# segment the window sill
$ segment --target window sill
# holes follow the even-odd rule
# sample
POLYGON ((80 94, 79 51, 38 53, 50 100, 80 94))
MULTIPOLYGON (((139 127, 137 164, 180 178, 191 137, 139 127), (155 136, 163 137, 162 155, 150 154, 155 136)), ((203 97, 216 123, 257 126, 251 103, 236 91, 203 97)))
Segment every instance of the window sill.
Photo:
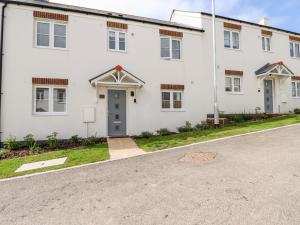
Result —
POLYGON ((267 53, 271 54, 275 53, 272 51, 262 50, 263 53, 267 53))
POLYGON ((46 117, 51 116, 68 116, 68 113, 33 113, 33 116, 40 117, 45 117, 48 116, 46 117))
POLYGON ((241 52, 242 51, 241 48, 237 49, 224 47, 225 50, 228 50, 241 52))
POLYGON ((109 52, 120 53, 127 53, 127 50, 118 50, 108 49, 109 52))
POLYGON ((300 57, 291 57, 291 58, 296 60, 300 60, 300 57))
POLYGON ((68 48, 59 48, 49 47, 37 46, 33 46, 37 49, 52 50, 64 51, 68 51, 68 48))
POLYGON ((184 60, 182 59, 178 59, 166 58, 162 58, 161 56, 161 60, 167 61, 178 62, 184 62, 184 60))
POLYGON ((300 97, 290 97, 293 99, 300 99, 300 97))
POLYGON ((185 112, 185 109, 161 109, 161 112, 185 112))
POLYGON ((225 92, 226 94, 233 95, 244 95, 244 93, 242 92, 225 92))

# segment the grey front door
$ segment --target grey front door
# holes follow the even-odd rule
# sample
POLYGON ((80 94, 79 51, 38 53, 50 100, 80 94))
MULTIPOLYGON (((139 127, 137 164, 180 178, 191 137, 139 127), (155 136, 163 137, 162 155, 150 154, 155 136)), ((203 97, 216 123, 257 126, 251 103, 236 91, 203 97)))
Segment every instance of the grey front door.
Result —
POLYGON ((108 90, 108 135, 111 136, 122 136, 126 135, 126 91, 122 90, 108 90))
POLYGON ((265 109, 265 113, 273 113, 273 85, 272 80, 264 80, 264 99, 265 109))

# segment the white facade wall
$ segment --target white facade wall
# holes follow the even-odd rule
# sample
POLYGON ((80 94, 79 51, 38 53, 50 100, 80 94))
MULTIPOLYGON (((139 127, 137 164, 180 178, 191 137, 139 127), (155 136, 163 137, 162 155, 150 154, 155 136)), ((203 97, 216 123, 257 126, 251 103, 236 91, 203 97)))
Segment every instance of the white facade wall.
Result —
POLYGON ((52 10, 21 6, 9 5, 6 11, 4 46, 3 105, 1 118, 2 140, 5 140, 10 134, 20 139, 31 132, 38 139, 44 139, 52 132, 58 132, 60 138, 68 138, 72 135, 78 134, 84 138, 87 134, 87 128, 83 121, 83 107, 92 105, 96 110, 96 122, 89 124, 89 134, 97 134, 97 136, 107 136, 107 88, 100 88, 98 94, 105 93, 105 99, 97 98, 96 89, 89 84, 89 79, 119 65, 147 83, 137 91, 137 103, 133 103, 133 99, 129 94, 132 89, 127 89, 127 135, 136 135, 144 131, 154 131, 160 128, 168 128, 174 131, 186 121, 196 124, 205 119, 207 114, 213 111, 212 77, 207 68, 211 63, 202 52, 206 50, 206 43, 202 41, 203 35, 199 32, 127 21, 128 26, 127 37, 127 53, 109 52, 107 45, 107 18, 52 10), (33 92, 32 77, 61 78, 70 80, 67 91, 67 115, 33 115, 33 92), (35 28, 33 14, 33 10, 45 11, 69 15, 66 50, 43 49, 35 47, 35 28), (183 32, 182 49, 182 60, 164 60, 160 58, 160 28, 183 32), (161 97, 160 84, 185 84, 184 99, 184 109, 179 112, 165 112, 161 110, 161 97))

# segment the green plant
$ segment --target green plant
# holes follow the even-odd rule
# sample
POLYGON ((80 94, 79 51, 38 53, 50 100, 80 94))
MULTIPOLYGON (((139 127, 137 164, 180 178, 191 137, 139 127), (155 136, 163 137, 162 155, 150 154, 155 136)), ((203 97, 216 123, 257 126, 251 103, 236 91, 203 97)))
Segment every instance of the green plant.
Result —
POLYGON ((74 144, 79 144, 81 142, 81 138, 77 135, 75 135, 71 136, 71 138, 69 139, 69 143, 74 144))
POLYGON ((140 137, 143 138, 149 138, 153 136, 153 133, 146 131, 145 131, 141 133, 140 137))
POLYGON ((38 154, 43 152, 43 150, 40 146, 39 147, 35 141, 35 144, 30 148, 29 148, 32 153, 34 154, 38 154))
POLYGON ((166 128, 162 128, 156 131, 158 135, 162 136, 166 136, 171 134, 171 132, 166 128))
POLYGON ((28 147, 30 150, 36 143, 36 142, 33 135, 31 134, 26 135, 24 138, 23 137, 26 147, 28 147))
POLYGON ((48 146, 50 149, 54 149, 58 147, 59 144, 58 143, 57 137, 58 133, 56 132, 54 132, 48 136, 47 135, 48 142, 47 140, 48 146))
POLYGON ((184 126, 178 127, 177 129, 180 133, 183 132, 189 132, 194 130, 194 128, 193 128, 191 123, 188 121, 186 121, 184 126))
POLYGON ((2 159, 6 159, 8 156, 10 152, 8 149, 0 149, 0 161, 2 159))
POLYGON ((206 121, 202 121, 200 124, 196 124, 195 127, 196 130, 206 130, 211 128, 207 122, 206 121))
POLYGON ((296 114, 300 114, 300 108, 296 108, 295 110, 294 108, 294 113, 296 114))
POLYGON ((14 150, 19 149, 19 144, 16 140, 16 137, 15 137, 11 135, 10 135, 8 139, 4 142, 4 148, 10 150, 14 150))
POLYGON ((98 140, 96 136, 96 135, 92 136, 91 136, 85 139, 82 139, 82 143, 81 144, 85 146, 93 146, 97 144, 97 140, 98 140))

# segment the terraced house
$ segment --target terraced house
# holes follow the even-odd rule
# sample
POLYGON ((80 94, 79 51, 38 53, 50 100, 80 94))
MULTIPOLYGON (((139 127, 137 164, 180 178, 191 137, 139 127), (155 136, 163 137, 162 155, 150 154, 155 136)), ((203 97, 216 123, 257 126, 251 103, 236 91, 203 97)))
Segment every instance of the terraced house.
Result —
MULTIPOLYGON (((179 11, 174 10, 169 21, 164 21, 43 1, 31 0, 0 0, 2 6, 1 47, 2 54, 0 60, 1 70, 1 141, 5 140, 10 134, 20 139, 31 132, 38 139, 44 139, 52 132, 58 132, 60 138, 68 138, 72 135, 77 134, 83 137, 90 135, 105 136, 117 136, 136 135, 144 131, 154 131, 160 128, 175 130, 187 120, 194 124, 206 119, 207 114, 213 113, 212 19, 211 14, 179 11)), ((284 113, 300 106, 300 60, 300 34, 268 26, 268 22, 265 18, 258 24, 217 16, 217 74, 220 111, 228 113, 251 112, 284 113)))

